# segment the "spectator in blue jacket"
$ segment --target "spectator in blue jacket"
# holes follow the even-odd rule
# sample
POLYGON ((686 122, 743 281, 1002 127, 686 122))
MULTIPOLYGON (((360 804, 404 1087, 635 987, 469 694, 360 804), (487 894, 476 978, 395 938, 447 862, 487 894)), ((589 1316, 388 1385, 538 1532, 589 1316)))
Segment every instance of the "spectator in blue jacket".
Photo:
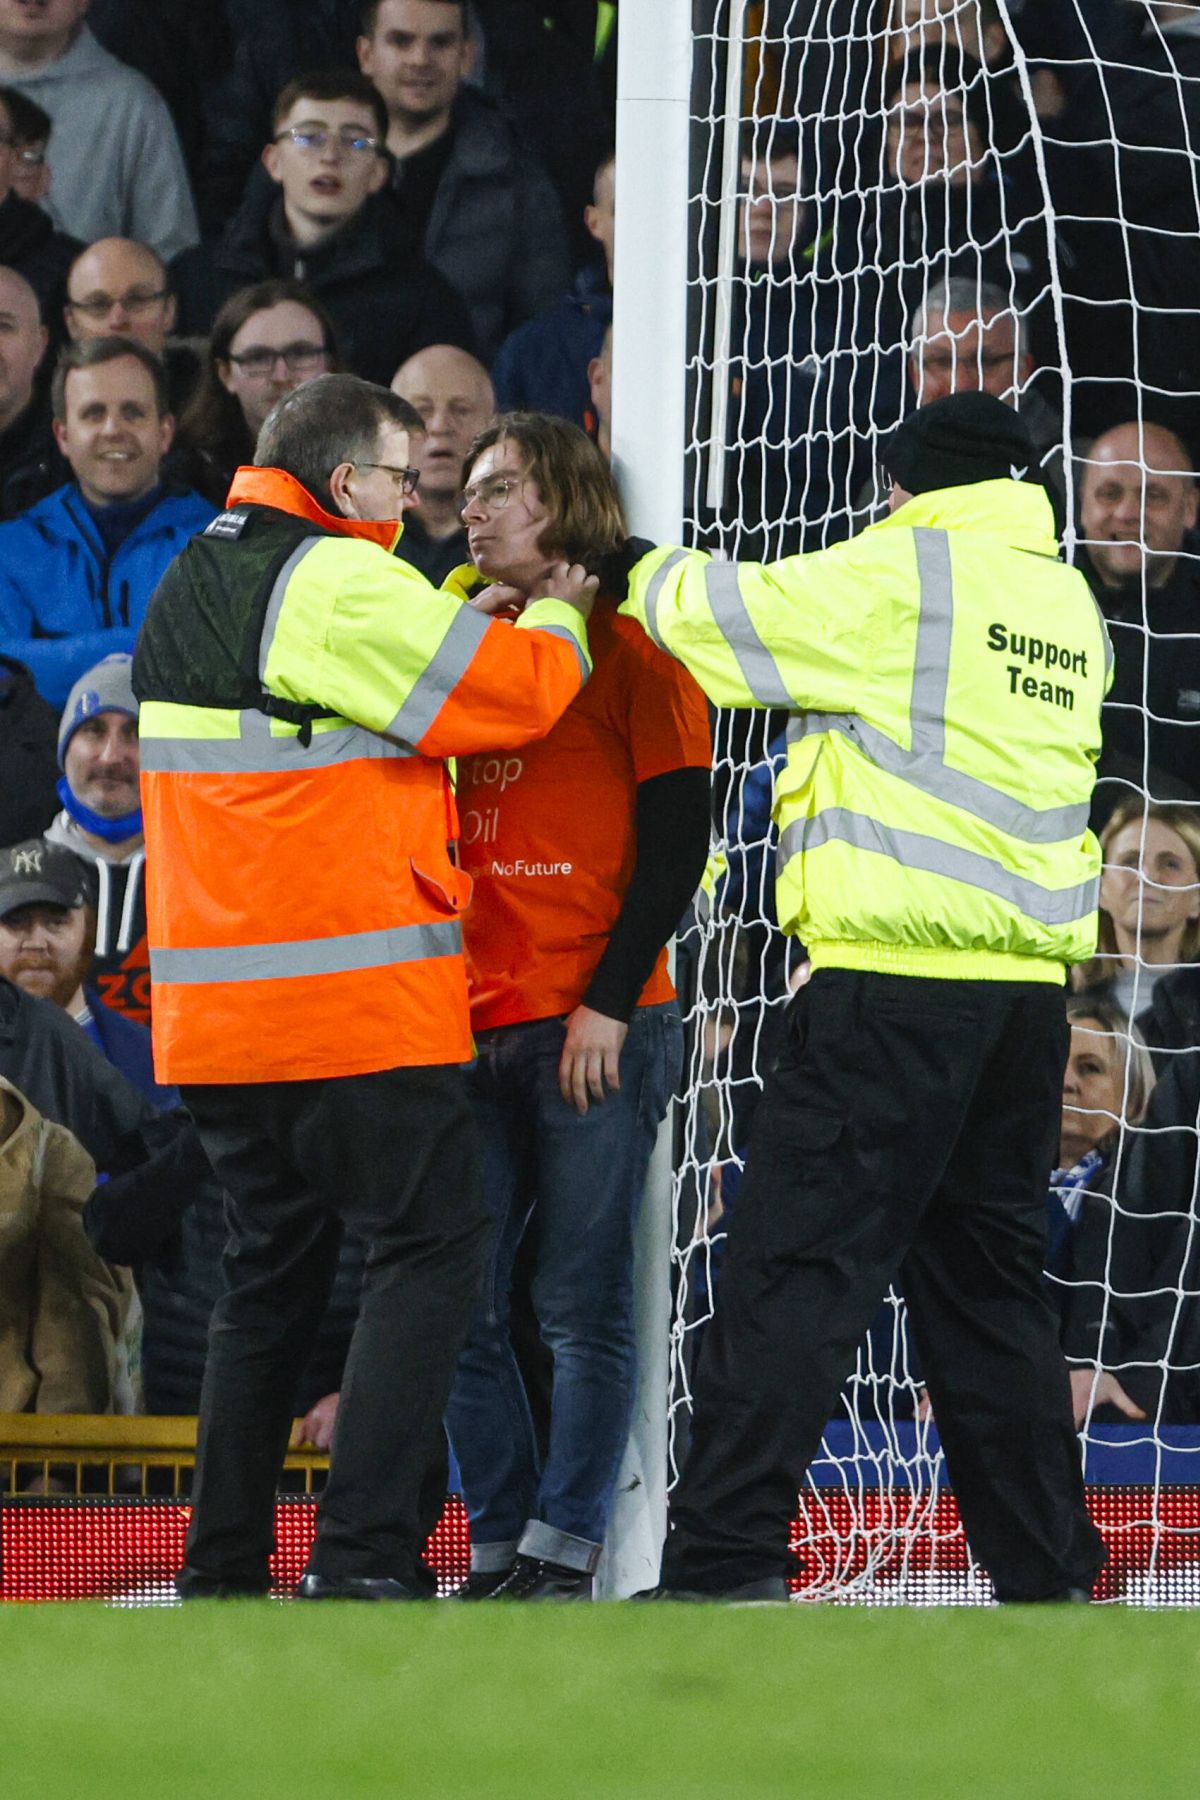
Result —
POLYGON ((603 268, 591 262, 580 271, 570 292, 550 311, 517 327, 502 344, 493 368, 499 410, 534 410, 564 417, 597 435, 598 424, 590 396, 589 365, 601 354, 613 312, 613 253, 615 233, 615 156, 610 149, 595 171, 592 201, 583 211, 587 233, 603 250, 603 268))
POLYGON ((60 708, 77 678, 103 656, 131 652, 150 597, 167 565, 189 539, 215 517, 215 509, 194 492, 169 491, 160 470, 174 434, 162 364, 150 350, 129 338, 102 338, 70 344, 61 357, 51 390, 55 437, 75 479, 0 528, 0 635, 8 653, 28 665, 43 696, 60 708))

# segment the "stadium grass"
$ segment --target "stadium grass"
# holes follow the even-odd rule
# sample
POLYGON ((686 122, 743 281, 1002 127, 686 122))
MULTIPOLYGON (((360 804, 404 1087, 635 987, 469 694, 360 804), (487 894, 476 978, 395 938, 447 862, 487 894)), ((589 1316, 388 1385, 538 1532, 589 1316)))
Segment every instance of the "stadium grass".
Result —
POLYGON ((287 1606, 258 1602, 125 1611, 89 1604, 0 1607, 0 1788, 6 1796, 179 1797, 388 1795, 538 1800, 724 1800, 728 1796, 861 1796, 863 1800, 986 1800, 992 1796, 1159 1800, 1200 1793, 1200 1618, 1194 1613, 1095 1608, 978 1610, 732 1609, 689 1607, 287 1606))

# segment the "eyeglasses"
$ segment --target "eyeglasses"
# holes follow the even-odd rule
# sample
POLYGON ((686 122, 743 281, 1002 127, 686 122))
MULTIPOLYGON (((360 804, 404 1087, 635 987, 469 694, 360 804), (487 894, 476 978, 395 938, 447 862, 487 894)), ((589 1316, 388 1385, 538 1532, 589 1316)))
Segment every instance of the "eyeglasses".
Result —
POLYGON ((501 510, 507 505, 511 497, 522 485, 522 477, 498 475, 480 481, 463 489, 459 497, 459 511, 461 515, 474 506, 481 506, 489 512, 501 510))
POLYGON ((282 361, 288 373, 294 375, 312 371, 325 362, 329 353, 325 346, 304 342, 297 342, 278 349, 258 345, 240 353, 230 353, 228 360, 250 379, 266 379, 272 375, 278 363, 282 361))
POLYGON ((120 296, 97 294, 83 300, 68 299, 67 304, 72 311, 94 322, 103 321, 116 305, 131 314, 143 314, 166 299, 169 291, 165 288, 154 290, 141 288, 131 290, 120 296))
POLYGON ((333 133, 323 127, 289 127, 278 133, 273 140, 277 145, 288 139, 303 154, 320 155, 332 142, 341 152, 357 155, 377 155, 380 148, 380 140, 374 136, 366 135, 347 127, 333 133))
POLYGON ((46 159, 46 148, 27 147, 18 151, 18 161, 30 168, 39 168, 45 165, 46 159))
POLYGON ((389 475, 405 497, 410 497, 416 494, 419 485, 420 471, 413 467, 399 467, 371 462, 363 462, 352 465, 359 469, 378 469, 389 475))

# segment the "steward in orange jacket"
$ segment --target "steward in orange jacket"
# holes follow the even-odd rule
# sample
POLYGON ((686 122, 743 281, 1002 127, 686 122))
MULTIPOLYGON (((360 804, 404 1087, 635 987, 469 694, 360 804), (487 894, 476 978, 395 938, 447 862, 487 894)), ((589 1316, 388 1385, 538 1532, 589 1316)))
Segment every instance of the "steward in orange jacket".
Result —
POLYGON ((414 1599, 430 1590, 421 1552, 445 1497, 443 1410, 481 1272, 485 1231, 476 1130, 460 1065, 472 1055, 459 920, 471 886, 448 853, 458 825, 442 757, 523 744, 550 731, 590 671, 584 623, 596 583, 579 568, 555 567, 554 590, 510 626, 436 590, 392 552, 417 485, 410 446, 424 424, 406 401, 354 377, 331 374, 293 391, 269 415, 256 448, 262 465, 239 471, 223 513, 179 555, 153 597, 133 660, 140 715, 155 1057, 160 1079, 178 1083, 227 1198, 226 1290, 213 1312, 200 1415, 193 1516, 178 1588, 183 1596, 263 1593, 268 1585, 275 1491, 304 1362, 331 1287, 343 1227, 367 1244, 362 1292, 303 1598, 414 1599))

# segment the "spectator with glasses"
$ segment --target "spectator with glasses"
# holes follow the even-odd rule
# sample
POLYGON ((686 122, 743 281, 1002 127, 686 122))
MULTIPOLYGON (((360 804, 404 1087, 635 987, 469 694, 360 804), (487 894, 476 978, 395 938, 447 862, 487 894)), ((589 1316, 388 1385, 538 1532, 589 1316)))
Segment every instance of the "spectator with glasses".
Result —
POLYGON ((137 339, 162 360, 166 374, 172 414, 178 417, 190 398, 200 376, 200 359, 194 346, 170 338, 179 312, 164 263, 152 249, 127 238, 104 238, 89 247, 74 261, 68 275, 64 316, 69 336, 77 342, 103 336, 137 339))
POLYGON ((55 317, 63 296, 67 269, 80 246, 75 239, 63 235, 40 206, 22 196, 15 181, 20 161, 8 88, 0 86, 0 263, 20 272, 35 290, 46 317, 55 317))
POLYGON ((472 348, 472 332, 466 310, 452 288, 413 249, 393 201, 385 193, 387 112, 377 91, 359 74, 321 70, 289 84, 275 103, 272 138, 261 154, 264 170, 252 176, 242 205, 220 240, 184 254, 174 267, 184 330, 207 333, 223 303, 240 288, 275 277, 302 281, 326 305, 335 325, 348 369, 385 387, 399 363, 426 344, 448 341, 472 348))
POLYGON ((224 303, 214 323, 198 388, 179 423, 182 453, 191 483, 215 504, 222 504, 237 468, 252 462, 258 433, 277 400, 317 375, 342 369, 333 323, 323 305, 300 283, 286 279, 272 279, 240 290, 224 303))
POLYGON ((18 89, 9 87, 4 96, 11 123, 14 157, 12 187, 25 200, 40 206, 46 199, 51 188, 51 173, 47 153, 53 123, 47 113, 18 89))

